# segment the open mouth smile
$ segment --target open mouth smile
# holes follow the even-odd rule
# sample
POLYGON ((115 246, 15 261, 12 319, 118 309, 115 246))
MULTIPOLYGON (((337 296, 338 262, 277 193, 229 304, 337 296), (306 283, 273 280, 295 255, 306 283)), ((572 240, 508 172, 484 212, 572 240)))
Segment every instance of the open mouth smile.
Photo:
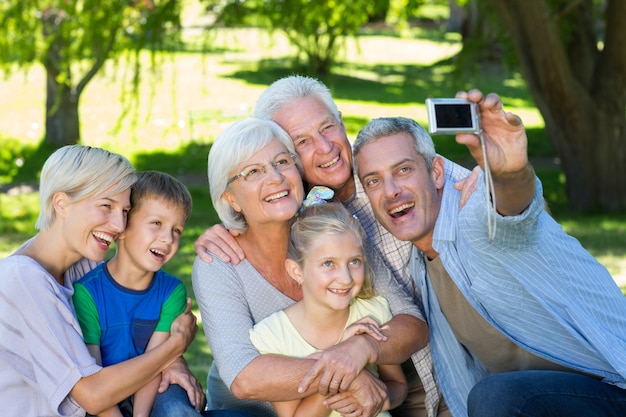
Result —
POLYGON ((328 291, 332 292, 332 293, 340 295, 344 295, 350 292, 351 289, 333 289, 329 288, 328 291))
POLYGON ((406 203, 399 206, 388 211, 389 215, 394 218, 398 218, 406 214, 408 210, 414 207, 414 203, 406 203))
POLYGON ((163 259, 166 255, 166 253, 157 249, 150 249, 150 252, 156 257, 160 259, 163 259))
POLYGON ((319 165, 320 168, 327 168, 335 165, 339 160, 339 155, 335 157, 335 158, 328 162, 324 164, 319 165))
POLYGON ((285 197, 289 194, 287 191, 283 191, 271 195, 265 198, 264 201, 268 202, 272 202, 285 197))
POLYGON ((107 246, 105 247, 108 248, 112 242, 114 240, 112 236, 108 234, 100 232, 92 232, 92 236, 94 236, 99 243, 103 246, 107 246))

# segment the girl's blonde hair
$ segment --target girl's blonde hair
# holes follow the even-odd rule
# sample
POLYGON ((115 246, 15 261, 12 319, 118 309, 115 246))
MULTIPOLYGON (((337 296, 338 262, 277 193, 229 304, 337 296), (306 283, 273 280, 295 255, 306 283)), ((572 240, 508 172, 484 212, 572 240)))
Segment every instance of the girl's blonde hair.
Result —
POLYGON ((375 294, 372 284, 373 271, 367 259, 365 251, 365 234, 362 227, 357 219, 353 217, 341 203, 328 203, 315 205, 305 208, 292 225, 288 250, 288 258, 294 261, 302 268, 308 253, 316 240, 328 238, 328 235, 340 235, 351 234, 363 251, 363 260, 365 269, 364 280, 361 290, 357 297, 365 299, 372 298, 375 294))

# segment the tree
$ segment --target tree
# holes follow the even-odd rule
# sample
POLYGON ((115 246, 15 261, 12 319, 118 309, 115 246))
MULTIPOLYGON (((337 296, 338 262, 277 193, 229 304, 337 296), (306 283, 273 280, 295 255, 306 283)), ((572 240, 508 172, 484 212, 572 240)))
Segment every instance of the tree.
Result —
POLYGON ((523 74, 534 100, 544 119, 548 134, 559 158, 566 177, 566 191, 571 211, 581 212, 597 209, 612 212, 623 212, 626 207, 626 31, 621 26, 626 20, 626 0, 489 0, 498 12, 512 39, 523 74))
POLYGON ((347 37, 353 35, 379 10, 376 3, 370 0, 353 0, 349 2, 332 0, 321 0, 317 1, 305 0, 224 0, 213 6, 218 15, 217 23, 228 26, 251 24, 262 26, 274 31, 278 30, 284 33, 291 44, 295 46, 298 52, 306 56, 311 72, 321 75, 329 72, 340 50, 340 42, 347 37))
POLYGON ((138 86, 141 70, 139 51, 146 47, 155 48, 166 40, 171 41, 179 30, 180 0, 4 0, 0 5, 0 64, 6 73, 40 62, 45 68, 47 79, 45 134, 44 140, 58 146, 77 143, 80 138, 79 99, 86 86, 101 69, 107 60, 125 56, 133 69, 133 85, 138 86))

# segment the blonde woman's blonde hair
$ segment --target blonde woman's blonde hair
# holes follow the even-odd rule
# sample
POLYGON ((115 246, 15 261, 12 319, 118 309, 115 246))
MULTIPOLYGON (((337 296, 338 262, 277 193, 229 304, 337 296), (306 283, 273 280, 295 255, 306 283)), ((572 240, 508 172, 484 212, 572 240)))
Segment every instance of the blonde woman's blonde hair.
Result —
POLYGON ((39 230, 46 230, 51 226, 55 218, 55 212, 53 206, 53 196, 59 192, 67 193, 73 203, 107 191, 106 196, 115 195, 128 189, 132 186, 136 179, 135 171, 130 162, 123 156, 98 148, 80 145, 69 145, 56 150, 46 161, 42 169, 40 180, 40 212, 35 226, 39 230))
POLYGON ((372 285, 373 270, 367 259, 365 247, 366 239, 364 231, 358 220, 350 214, 346 208, 340 203, 329 203, 307 206, 291 226, 288 257, 303 268, 306 257, 314 243, 320 238, 324 239, 331 235, 339 236, 349 234, 353 236, 363 251, 365 272, 364 281, 360 292, 356 297, 364 299, 371 298, 376 295, 372 285))

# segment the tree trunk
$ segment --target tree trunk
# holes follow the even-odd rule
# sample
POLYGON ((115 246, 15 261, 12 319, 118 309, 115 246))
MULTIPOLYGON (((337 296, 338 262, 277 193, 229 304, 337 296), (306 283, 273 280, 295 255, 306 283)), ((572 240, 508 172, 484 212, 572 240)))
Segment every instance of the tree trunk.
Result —
POLYGON ((467 17, 466 13, 464 8, 458 4, 458 0, 448 0, 448 4, 450 12, 448 20, 446 24, 446 32, 454 32, 461 33, 464 22, 467 17))
POLYGON ((560 159, 566 178, 566 189, 570 210, 580 212, 600 209, 609 212, 623 212, 626 208, 626 121, 624 113, 626 103, 626 35, 621 27, 626 18, 626 3, 622 0, 609 0, 607 4, 604 50, 598 51, 593 35, 595 28, 590 0, 578 1, 561 10, 550 10, 544 0, 492 0, 509 31, 513 40, 524 76, 536 104, 544 118, 549 137, 560 159), (560 31, 568 25, 569 32, 560 31))
POLYGON ((43 64, 46 70, 46 107, 45 124, 46 128, 44 141, 59 146, 77 143, 80 138, 78 110, 78 99, 83 87, 72 88, 72 76, 70 66, 64 67, 63 62, 64 51, 68 49, 69 41, 62 29, 64 24, 69 17, 66 12, 58 8, 51 7, 45 9, 41 16, 43 34, 49 45, 44 54, 43 64))
POLYGON ((599 209, 606 212, 622 212, 626 207, 626 182, 623 177, 626 172, 626 123, 623 113, 610 108, 603 102, 572 102, 570 98, 564 97, 562 103, 552 103, 553 109, 542 110, 549 136, 561 161, 561 166, 566 178, 566 194, 568 198, 569 207, 572 212, 586 212, 599 209))
POLYGON ((80 139, 79 114, 78 111, 79 95, 74 88, 57 83, 53 75, 47 74, 46 120, 45 141, 60 147, 65 145, 78 143, 80 139))

